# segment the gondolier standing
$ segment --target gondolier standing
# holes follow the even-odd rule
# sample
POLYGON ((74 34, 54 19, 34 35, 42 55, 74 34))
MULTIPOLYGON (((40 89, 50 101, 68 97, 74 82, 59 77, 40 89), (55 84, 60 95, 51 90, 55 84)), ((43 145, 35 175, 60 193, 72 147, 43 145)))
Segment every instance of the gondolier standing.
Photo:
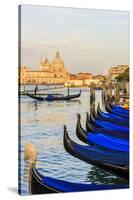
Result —
POLYGON ((38 85, 37 84, 34 91, 35 93, 35 97, 37 95, 38 87, 38 85))

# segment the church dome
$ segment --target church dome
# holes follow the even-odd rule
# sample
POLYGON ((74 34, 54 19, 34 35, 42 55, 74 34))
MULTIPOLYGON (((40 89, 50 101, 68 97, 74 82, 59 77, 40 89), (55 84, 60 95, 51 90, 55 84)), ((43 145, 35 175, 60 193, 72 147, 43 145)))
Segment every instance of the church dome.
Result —
POLYGON ((44 62, 43 63, 44 65, 48 64, 49 66, 50 63, 48 59, 49 58, 45 58, 44 62))
POLYGON ((49 61, 48 58, 42 59, 41 57, 40 68, 42 71, 51 72, 51 66, 49 61))
POLYGON ((64 65, 64 63, 60 56, 60 54, 57 50, 56 55, 55 59, 54 59, 52 64, 55 65, 55 64, 59 64, 64 65))

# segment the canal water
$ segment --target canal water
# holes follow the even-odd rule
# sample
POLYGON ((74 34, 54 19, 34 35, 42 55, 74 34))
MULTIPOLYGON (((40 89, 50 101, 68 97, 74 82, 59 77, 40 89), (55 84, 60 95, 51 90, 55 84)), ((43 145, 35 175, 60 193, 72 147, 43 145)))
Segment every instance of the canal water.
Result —
MULTIPOLYGON (((20 99, 21 103, 20 107, 21 113, 20 112, 21 130, 20 139, 21 143, 20 150, 21 157, 20 164, 20 181, 22 189, 22 193, 25 195, 29 194, 28 188, 28 184, 26 170, 26 164, 24 161, 24 148, 25 144, 30 142, 34 144, 37 150, 37 168, 41 174, 59 179, 73 182, 84 183, 84 182, 102 184, 117 184, 126 183, 126 180, 119 177, 107 171, 98 168, 84 162, 72 156, 66 152, 63 146, 63 126, 66 125, 70 136, 72 139, 81 144, 84 144, 76 138, 76 125, 77 119, 76 114, 80 112, 82 120, 82 125, 85 129, 86 112, 90 109, 89 97, 90 93, 88 88, 81 88, 82 92, 81 97, 73 101, 41 102, 36 101, 26 96, 21 95, 20 99)), ((96 94, 96 103, 101 101, 101 91, 97 89, 96 94)), ((69 93, 75 94, 79 92, 80 88, 71 88, 69 93)), ((58 93, 67 94, 67 88, 55 90, 58 93)), ((36 86, 26 86, 26 90, 31 90, 36 86)), ((43 88, 43 85, 38 88, 43 88)), ((51 90, 51 93, 56 92, 51 90)))

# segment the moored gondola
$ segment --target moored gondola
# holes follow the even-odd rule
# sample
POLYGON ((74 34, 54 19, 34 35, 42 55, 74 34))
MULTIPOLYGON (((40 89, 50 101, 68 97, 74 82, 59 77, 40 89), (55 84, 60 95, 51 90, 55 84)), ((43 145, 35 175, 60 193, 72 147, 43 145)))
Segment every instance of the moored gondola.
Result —
POLYGON ((94 190, 112 189, 114 189, 128 188, 129 187, 127 184, 115 185, 94 184, 80 183, 70 182, 53 178, 50 177, 46 177, 40 174, 37 169, 36 170, 35 164, 33 164, 30 171, 30 177, 29 188, 30 194, 43 194, 54 193, 71 192, 91 191, 94 190))
POLYGON ((92 112, 90 112, 90 122, 98 128, 102 127, 100 128, 107 128, 105 129, 109 128, 109 129, 117 132, 121 132, 127 134, 129 134, 129 127, 126 127, 115 124, 105 121, 103 121, 95 120, 92 114, 92 112))
POLYGON ((61 95, 60 96, 54 95, 56 96, 52 95, 50 95, 50 94, 46 96, 48 97, 42 97, 35 95, 31 94, 28 94, 26 95, 36 100, 41 101, 59 101, 63 100, 61 101, 67 100, 71 100, 77 98, 81 96, 81 89, 80 92, 77 94, 69 95, 65 96, 61 95))
POLYGON ((115 110, 122 113, 129 114, 129 110, 126 109, 119 105, 112 105, 109 101, 108 103, 111 109, 115 110))
POLYGON ((126 134, 120 131, 117 131, 117 132, 113 130, 111 130, 107 128, 103 127, 105 128, 101 127, 99 127, 99 128, 94 125, 92 125, 89 119, 89 115, 87 112, 86 123, 86 130, 87 132, 91 132, 100 133, 100 132, 106 135, 112 136, 118 138, 126 140, 129 140, 129 134, 126 134))
POLYGON ((118 120, 121 121, 119 120, 126 122, 127 122, 130 120, 121 116, 116 115, 118 114, 107 113, 103 112, 100 107, 100 105, 98 102, 97 111, 97 115, 102 116, 103 118, 103 116, 107 118, 110 118, 114 120, 118 120))
MULTIPOLYGON (((76 134, 79 139, 83 142, 91 145, 95 145, 100 147, 106 149, 114 150, 124 152, 129 152, 129 142, 126 140, 115 137, 115 133, 114 136, 109 136, 111 135, 104 134, 101 132, 98 133, 94 132, 88 132, 83 129, 81 125, 81 117, 79 113, 78 115, 76 130, 76 134)), ((117 133, 116 134, 117 136, 117 133)))
POLYGON ((115 110, 111 109, 108 103, 106 103, 105 106, 105 108, 107 112, 115 114, 121 117, 129 119, 129 113, 124 113, 120 112, 117 110, 115 110))
POLYGON ((130 111, 124 108, 120 105, 115 104, 117 105, 113 104, 112 103, 110 99, 109 99, 107 102, 110 108, 111 109, 116 110, 123 113, 128 114, 129 112, 130 111))
POLYGON ((80 159, 90 164, 92 164, 101 168, 111 171, 116 174, 123 177, 128 178, 129 176, 129 159, 128 154, 114 153, 112 153, 112 152, 99 149, 99 147, 93 146, 88 146, 78 144, 71 140, 67 132, 66 126, 64 126, 64 146, 67 152, 74 156, 75 157, 80 159))
POLYGON ((110 122, 110 123, 125 127, 129 127, 129 121, 117 120, 110 117, 100 116, 97 114, 96 115, 95 108, 92 108, 91 111, 92 116, 95 120, 110 122))

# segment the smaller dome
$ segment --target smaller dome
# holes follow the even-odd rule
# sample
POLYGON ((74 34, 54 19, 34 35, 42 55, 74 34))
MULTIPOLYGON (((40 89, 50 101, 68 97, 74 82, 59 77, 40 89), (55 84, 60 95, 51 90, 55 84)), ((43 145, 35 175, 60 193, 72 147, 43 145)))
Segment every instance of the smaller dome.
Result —
POLYGON ((51 65, 48 59, 49 58, 44 58, 46 59, 41 59, 41 63, 40 68, 42 71, 51 72, 51 65))
POLYGON ((49 64, 51 63, 49 61, 48 58, 45 58, 43 62, 44 65, 49 64))
POLYGON ((52 63, 53 64, 59 64, 64 65, 64 63, 60 56, 60 54, 57 50, 56 55, 56 56, 52 63))

